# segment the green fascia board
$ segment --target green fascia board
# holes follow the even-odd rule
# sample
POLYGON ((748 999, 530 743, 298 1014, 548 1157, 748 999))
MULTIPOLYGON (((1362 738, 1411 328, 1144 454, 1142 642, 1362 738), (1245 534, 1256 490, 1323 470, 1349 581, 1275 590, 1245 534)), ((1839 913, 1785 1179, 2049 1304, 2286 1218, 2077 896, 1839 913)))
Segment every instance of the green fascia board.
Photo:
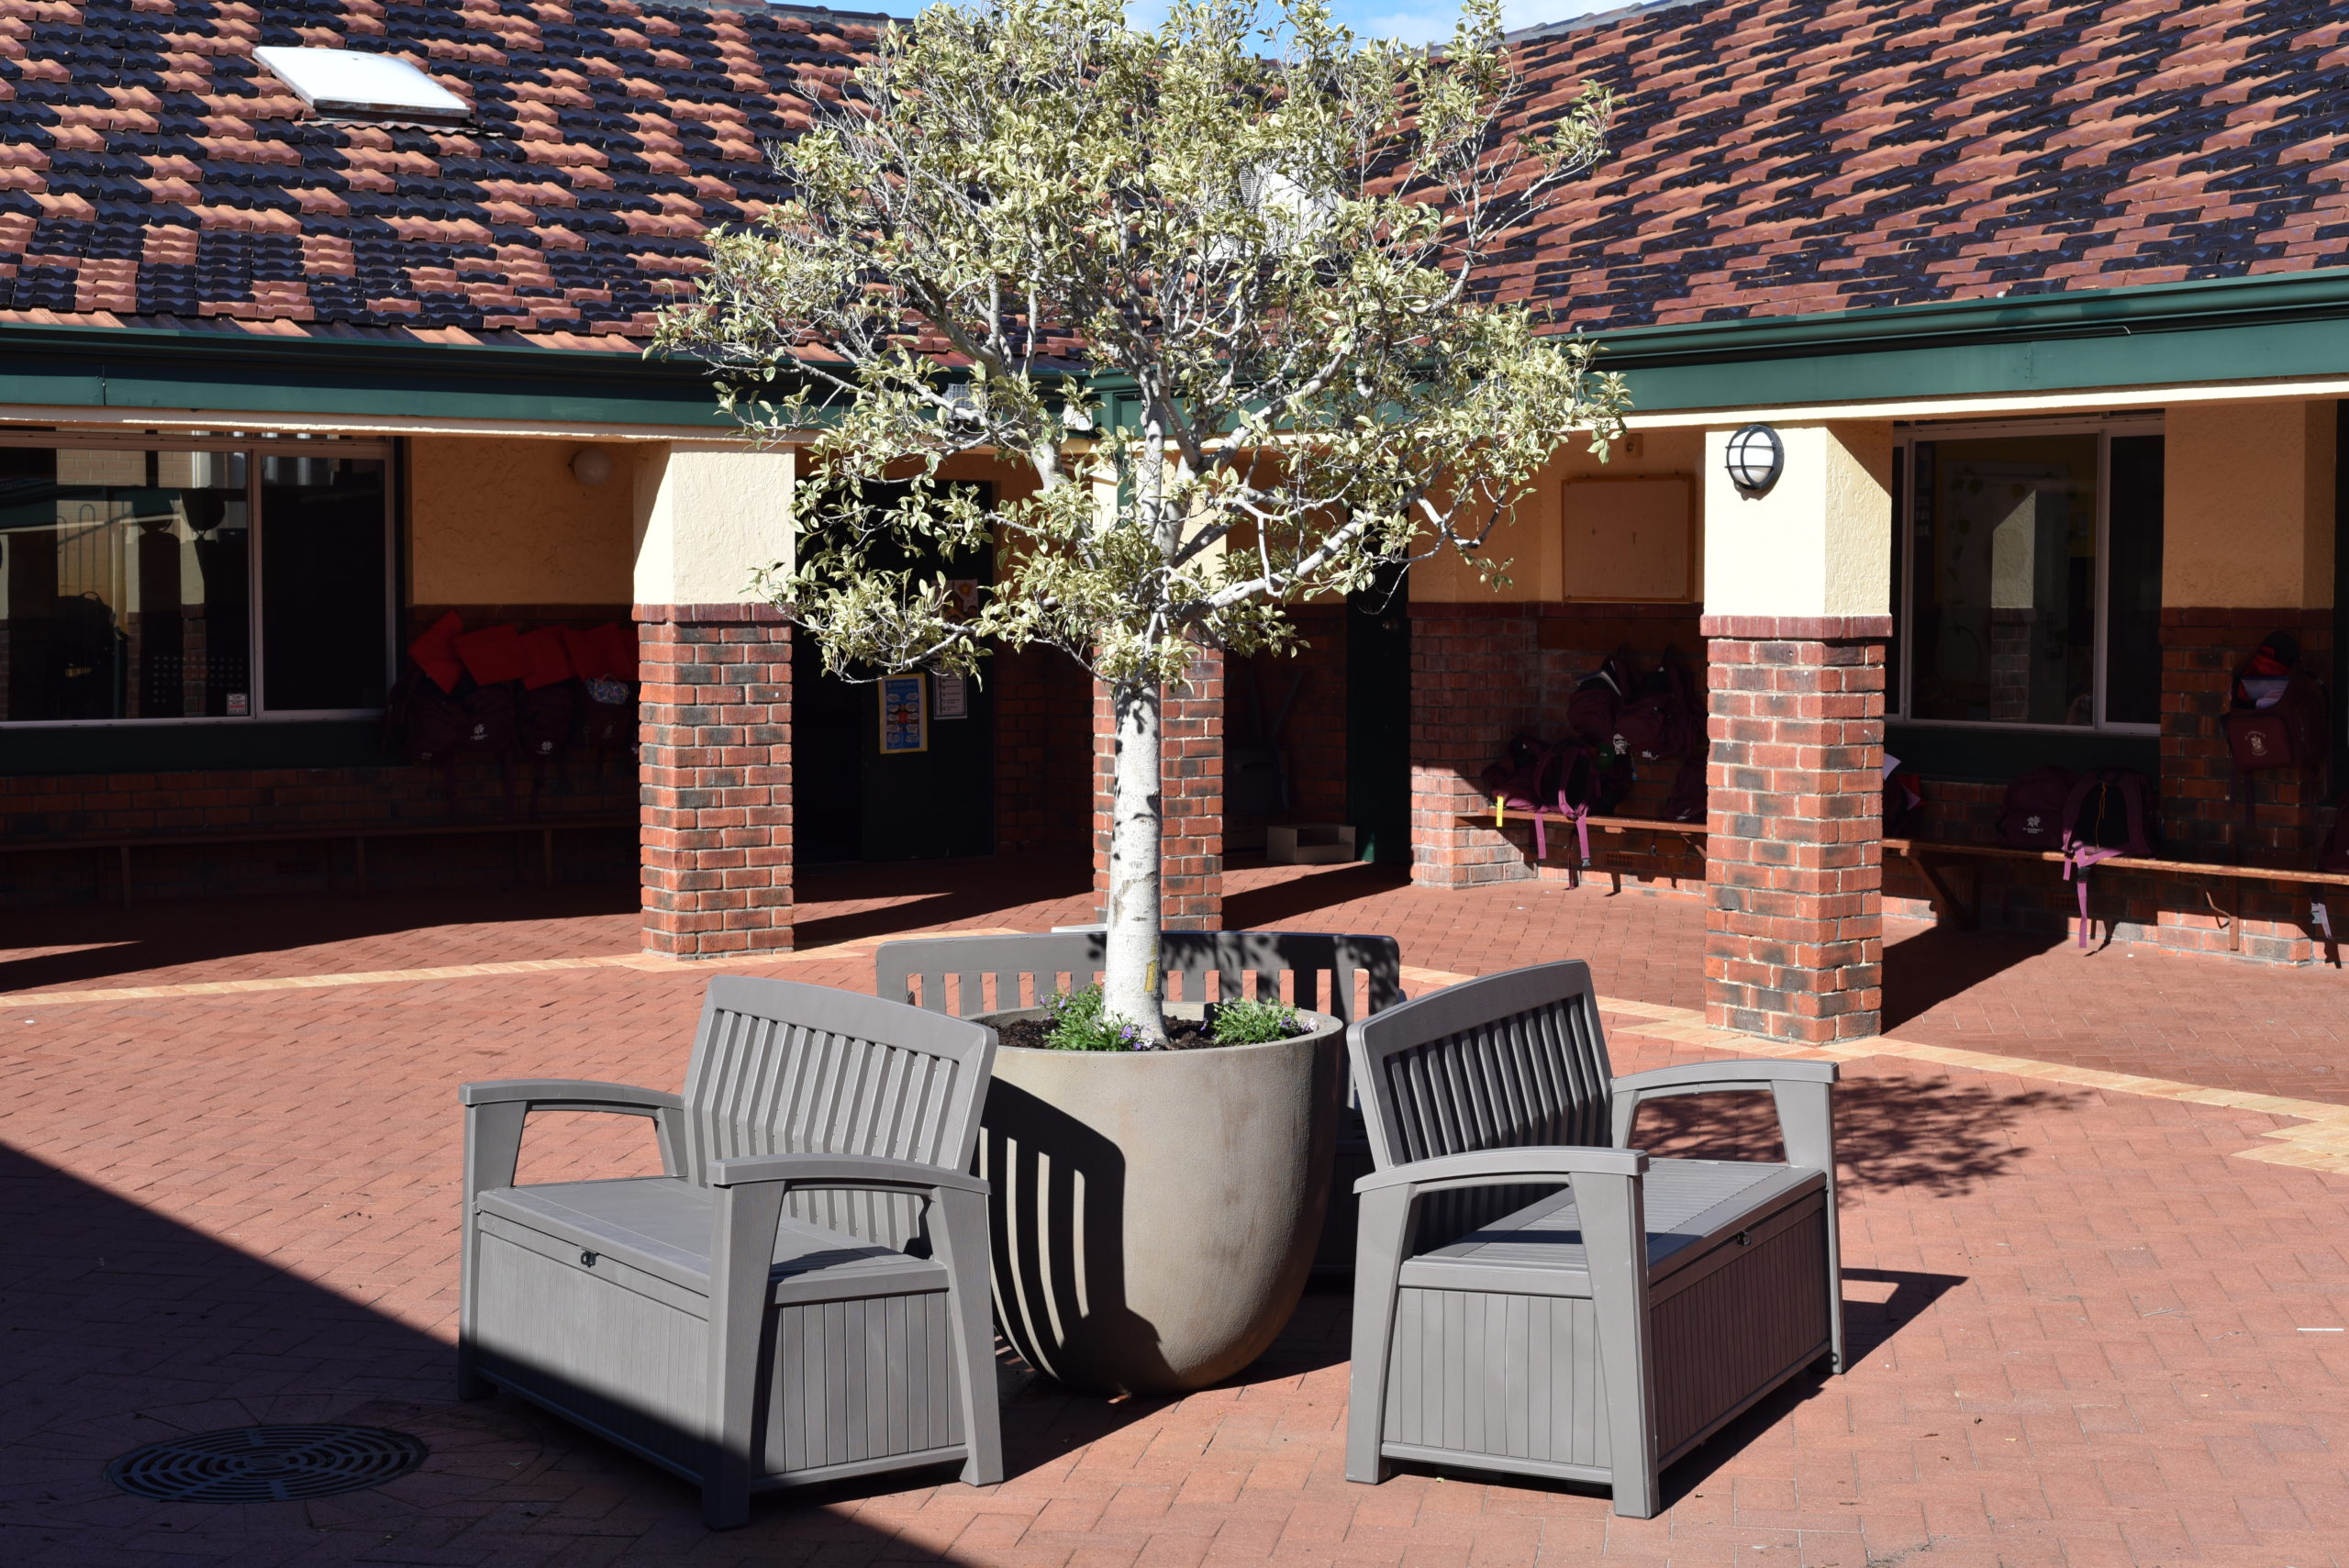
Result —
POLYGON ((1638 413, 2219 383, 2349 374, 2349 268, 2302 273, 1862 310, 1828 315, 1623 329, 1592 335, 1603 348, 1599 366, 1626 375, 1638 413))
POLYGON ((729 431, 735 425, 719 408, 704 366, 696 361, 539 348, 389 343, 345 339, 248 337, 137 328, 35 327, 0 324, 0 404, 74 407, 696 427, 729 431))

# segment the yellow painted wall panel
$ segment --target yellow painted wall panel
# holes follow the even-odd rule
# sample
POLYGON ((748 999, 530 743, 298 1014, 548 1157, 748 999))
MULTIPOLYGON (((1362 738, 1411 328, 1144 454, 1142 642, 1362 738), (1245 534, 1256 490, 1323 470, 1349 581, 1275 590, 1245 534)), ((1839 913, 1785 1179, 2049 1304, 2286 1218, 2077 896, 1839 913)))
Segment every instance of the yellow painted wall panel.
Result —
POLYGON ((417 437, 409 440, 409 592, 416 604, 580 605, 626 604, 631 597, 634 452, 622 442, 599 447, 612 461, 612 476, 595 487, 582 484, 569 468, 581 442, 511 438, 417 437))
POLYGON ((2165 414, 2164 604, 2174 606, 2321 608, 2332 604, 2335 406, 2328 400, 2297 404, 2261 402, 2180 404, 2165 414))

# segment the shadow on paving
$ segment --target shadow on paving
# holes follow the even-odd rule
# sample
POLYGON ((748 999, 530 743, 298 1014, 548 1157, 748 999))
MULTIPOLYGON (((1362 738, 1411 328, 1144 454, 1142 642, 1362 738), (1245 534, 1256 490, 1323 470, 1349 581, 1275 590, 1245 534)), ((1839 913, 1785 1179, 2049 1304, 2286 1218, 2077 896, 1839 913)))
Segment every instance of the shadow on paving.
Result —
MULTIPOLYGON (((1258 929, 1273 928, 1337 904, 1396 891, 1409 886, 1409 869, 1387 864, 1359 862, 1331 866, 1328 870, 1292 876, 1275 883, 1227 893, 1224 899, 1224 927, 1232 929, 1258 929)), ((1330 929, 1326 923, 1310 929, 1330 929)))
MULTIPOLYGON (((951 1561, 813 1505, 952 1482, 950 1467, 757 1496, 749 1528, 715 1535, 701 1527, 697 1489, 516 1398, 455 1401, 451 1345, 22 1153, 0 1146, 0 1214, 20 1262, 0 1284, 0 1445, 8 1483, 0 1498, 0 1562, 83 1568, 117 1562, 337 1563, 360 1560, 561 1563, 586 1541, 625 1542, 637 1556, 768 1563, 951 1561), (101 1473, 117 1453, 177 1434, 255 1425, 329 1422, 391 1428, 420 1438, 431 1451, 420 1469, 372 1490, 312 1501, 241 1505, 161 1504, 118 1493, 101 1473)), ((1008 1472, 1017 1476, 1141 1418, 1157 1406, 1077 1396, 1024 1376, 1009 1378, 1004 1414, 1008 1472)), ((1344 1304, 1315 1297, 1251 1378, 1291 1375, 1344 1356, 1344 1304)))
MULTIPOLYGON (((2086 1095, 2042 1089, 2000 1094, 1978 1085, 1939 1084, 1924 1095, 1904 1079, 1845 1078, 1835 1090, 1835 1132, 1842 1183, 1848 1188, 1916 1188, 1939 1196, 1963 1195, 2001 1175, 2030 1151, 2009 1135, 2018 1118, 2072 1106, 2086 1095)), ((1693 1095, 1648 1102, 1640 1107, 1631 1142, 1655 1154, 1722 1159, 1784 1159, 1773 1106, 1768 1095, 1750 1094, 1693 1095)))
POLYGON ((1973 988, 2064 945, 2066 936, 1964 931, 1934 926, 1884 946, 1882 1030, 1888 1034, 1973 988))
POLYGON ((76 948, 80 950, 0 959, 0 991, 34 990, 167 968, 458 925, 491 925, 631 914, 640 899, 635 887, 583 884, 551 889, 446 889, 423 892, 326 894, 137 904, 128 908, 86 906, 40 907, 0 913, 0 954, 9 949, 76 948))
POLYGON ((804 868, 796 873, 794 895, 800 909, 829 904, 879 902, 879 907, 796 919, 794 945, 803 950, 980 917, 1026 904, 1081 896, 1092 888, 1090 862, 1064 858, 961 860, 877 863, 856 862, 804 868))

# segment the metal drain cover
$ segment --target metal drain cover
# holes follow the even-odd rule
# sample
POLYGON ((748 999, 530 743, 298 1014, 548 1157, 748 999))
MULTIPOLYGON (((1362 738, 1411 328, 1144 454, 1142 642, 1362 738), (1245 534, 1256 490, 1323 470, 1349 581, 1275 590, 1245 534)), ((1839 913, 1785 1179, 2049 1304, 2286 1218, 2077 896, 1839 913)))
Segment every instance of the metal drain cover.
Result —
POLYGON ((371 1488, 414 1470, 429 1455, 426 1444, 413 1436, 384 1429, 337 1425, 285 1425, 234 1429, 184 1435, 145 1445, 110 1461, 104 1474, 112 1485, 132 1495, 171 1502, 236 1504, 310 1499, 371 1488))

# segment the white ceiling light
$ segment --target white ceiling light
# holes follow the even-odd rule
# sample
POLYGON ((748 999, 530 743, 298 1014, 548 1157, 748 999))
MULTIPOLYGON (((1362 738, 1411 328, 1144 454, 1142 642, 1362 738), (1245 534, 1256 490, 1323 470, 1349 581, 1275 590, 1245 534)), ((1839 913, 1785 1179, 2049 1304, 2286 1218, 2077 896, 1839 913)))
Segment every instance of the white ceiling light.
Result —
POLYGON ((471 122, 470 106, 406 60, 352 50, 269 46, 254 50, 254 56, 321 116, 459 125, 471 122))

